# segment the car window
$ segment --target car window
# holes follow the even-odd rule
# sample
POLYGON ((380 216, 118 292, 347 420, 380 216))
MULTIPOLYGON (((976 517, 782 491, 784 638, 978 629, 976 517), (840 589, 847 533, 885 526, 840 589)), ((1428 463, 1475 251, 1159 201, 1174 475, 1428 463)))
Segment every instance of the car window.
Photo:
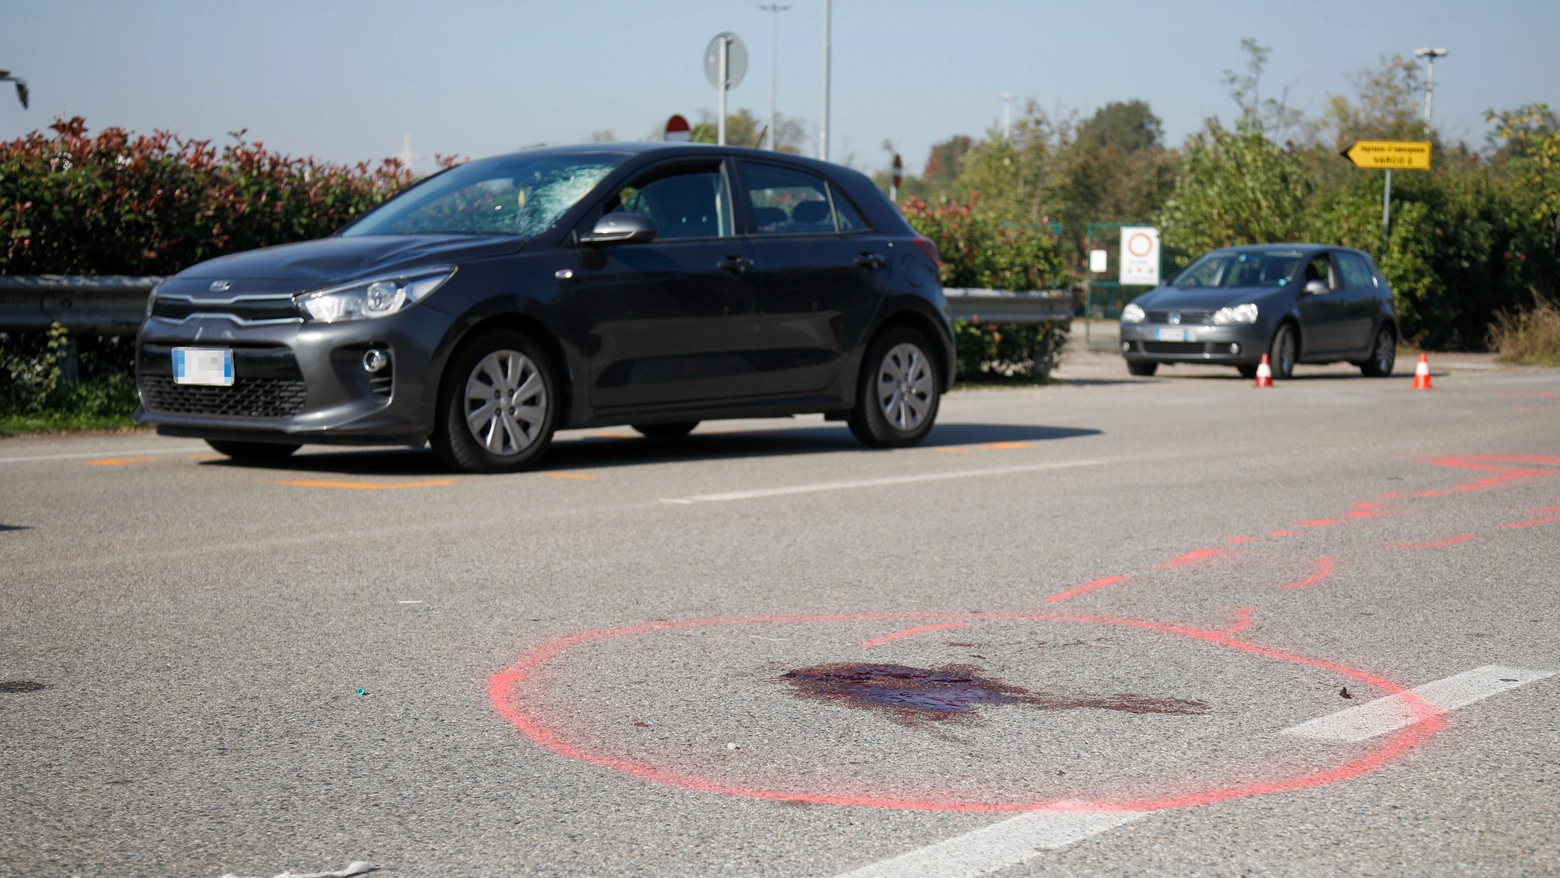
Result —
POLYGON ((869 227, 849 200, 835 185, 831 184, 829 188, 838 221, 839 231, 845 232, 863 230, 869 227))
POLYGON ((718 168, 661 173, 639 178, 619 190, 606 204, 606 212, 628 212, 647 216, 657 225, 657 240, 728 237, 734 234, 729 190, 725 176, 718 168))
MULTIPOLYGON (((760 235, 783 234, 834 233, 845 224, 837 225, 827 183, 822 177, 806 172, 771 165, 743 162, 743 174, 752 210, 752 224, 754 232, 760 235)), ((864 228, 865 224, 853 211, 849 221, 856 224, 848 228, 864 228)))
POLYGON ((626 156, 616 155, 562 156, 556 155, 522 156, 472 162, 437 175, 399 194, 343 232, 343 236, 441 234, 534 236, 543 232, 594 189, 626 156))
POLYGON ((1324 254, 1317 254, 1307 263, 1301 283, 1307 283, 1313 280, 1320 280, 1329 284, 1329 288, 1338 289, 1337 284, 1333 282, 1329 265, 1328 255, 1324 254))
POLYGON ((1356 254, 1341 252, 1336 254, 1339 268, 1343 276, 1344 285, 1349 288, 1368 288, 1374 286, 1373 276, 1363 258, 1356 254))
POLYGON ((1172 284, 1182 289, 1201 288, 1278 287, 1288 284, 1303 258, 1301 251, 1274 251, 1219 252, 1207 254, 1177 275, 1172 284))

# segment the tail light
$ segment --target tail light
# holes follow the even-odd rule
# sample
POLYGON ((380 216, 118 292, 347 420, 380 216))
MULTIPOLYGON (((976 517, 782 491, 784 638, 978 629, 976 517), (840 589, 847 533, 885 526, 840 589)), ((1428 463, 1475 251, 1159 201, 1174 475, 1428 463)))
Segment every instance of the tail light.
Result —
POLYGON ((916 236, 913 240, 914 245, 930 259, 934 266, 940 267, 941 263, 939 253, 936 244, 931 240, 923 236, 916 236))

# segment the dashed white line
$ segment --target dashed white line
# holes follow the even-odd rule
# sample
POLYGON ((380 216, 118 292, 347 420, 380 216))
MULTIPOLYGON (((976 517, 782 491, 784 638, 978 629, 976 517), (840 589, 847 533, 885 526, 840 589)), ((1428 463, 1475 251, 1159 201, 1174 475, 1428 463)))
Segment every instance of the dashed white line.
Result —
POLYGON ((962 878, 987 874, 1026 861, 1045 851, 1058 849, 1141 818, 1148 812, 1137 811, 1091 812, 1033 811, 843 874, 837 878, 962 878))
MULTIPOLYGON (((1392 695, 1309 721, 1283 730, 1281 734, 1329 741, 1358 742, 1403 728, 1418 721, 1419 717, 1410 702, 1400 695, 1392 695)), ((1407 690, 1437 711, 1445 712, 1469 705, 1494 695, 1552 676, 1553 672, 1489 665, 1407 690)))
POLYGON ((1099 465, 1108 461, 1096 459, 1081 460, 1008 467, 929 473, 871 479, 805 484, 783 487, 691 496, 686 498, 662 499, 662 503, 685 504, 731 501, 789 495, 968 478, 1014 474, 1099 465))

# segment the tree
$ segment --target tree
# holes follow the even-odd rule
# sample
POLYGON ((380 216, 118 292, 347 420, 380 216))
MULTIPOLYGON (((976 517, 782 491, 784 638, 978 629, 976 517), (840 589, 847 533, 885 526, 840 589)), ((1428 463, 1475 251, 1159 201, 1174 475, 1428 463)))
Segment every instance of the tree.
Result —
POLYGON ((1162 121, 1150 111, 1149 104, 1139 99, 1128 102, 1111 102, 1102 107, 1087 121, 1078 126, 1077 139, 1099 148, 1113 147, 1124 153, 1133 153, 1161 147, 1162 121))
POLYGON ((1263 130, 1276 141, 1284 138, 1287 132, 1302 121, 1303 115, 1299 110, 1288 106, 1287 100, 1290 84, 1284 87, 1279 98, 1262 100, 1260 96, 1261 77, 1272 48, 1260 46, 1254 38, 1246 38, 1241 41, 1241 48, 1247 55, 1246 72, 1242 74, 1226 69, 1223 76, 1223 83, 1229 87, 1231 97, 1241 109, 1240 123, 1263 130))
POLYGON ((1273 144, 1264 134, 1259 124, 1239 124, 1236 130, 1225 129, 1216 119, 1208 120, 1205 130, 1189 139, 1179 173, 1159 218, 1166 245, 1189 257, 1217 247, 1296 240, 1302 218, 1302 207, 1314 186, 1297 157, 1273 144))
MULTIPOLYGON (((727 144, 757 148, 762 145, 768 123, 746 107, 741 109, 727 116, 727 144)), ((775 147, 777 151, 797 154, 806 142, 806 124, 798 119, 776 113, 775 147)), ((717 117, 706 110, 700 110, 700 122, 693 125, 690 134, 692 141, 712 144, 718 142, 717 117)), ((658 131, 655 139, 661 138, 658 131)))
POLYGON ((1422 117, 1422 97, 1424 89, 1418 64, 1399 55, 1381 57, 1376 67, 1363 67, 1349 77, 1357 91, 1356 103, 1341 95, 1329 95, 1326 108, 1312 126, 1314 133, 1323 144, 1330 140, 1333 149, 1340 149, 1357 139, 1430 140, 1430 133, 1422 117))

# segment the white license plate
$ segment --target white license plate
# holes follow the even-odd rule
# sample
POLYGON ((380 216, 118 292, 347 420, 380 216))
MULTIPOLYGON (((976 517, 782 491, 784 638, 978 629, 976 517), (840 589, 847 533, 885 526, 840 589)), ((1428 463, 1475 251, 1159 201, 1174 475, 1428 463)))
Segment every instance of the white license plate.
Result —
POLYGON ((179 347, 172 350, 173 377, 176 384, 232 386, 234 382, 233 353, 231 349, 185 348, 179 347))
POLYGON ((1155 341, 1165 341, 1182 342, 1195 340, 1191 330, 1178 328, 1156 328, 1155 333, 1155 341))

